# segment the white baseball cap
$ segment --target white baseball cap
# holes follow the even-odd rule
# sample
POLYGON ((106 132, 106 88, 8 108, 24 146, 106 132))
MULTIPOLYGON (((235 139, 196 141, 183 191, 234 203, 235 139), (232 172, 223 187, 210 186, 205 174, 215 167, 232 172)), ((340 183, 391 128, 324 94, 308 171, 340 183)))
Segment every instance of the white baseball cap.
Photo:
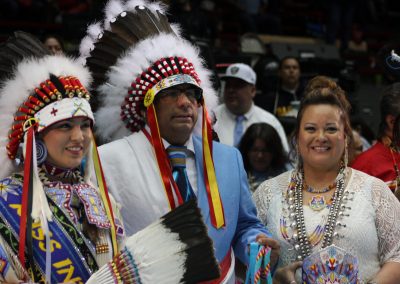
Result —
POLYGON ((256 74, 252 68, 249 65, 241 63, 235 63, 231 65, 226 69, 226 73, 221 77, 221 79, 232 78, 237 78, 246 81, 247 83, 255 85, 256 83, 256 74))

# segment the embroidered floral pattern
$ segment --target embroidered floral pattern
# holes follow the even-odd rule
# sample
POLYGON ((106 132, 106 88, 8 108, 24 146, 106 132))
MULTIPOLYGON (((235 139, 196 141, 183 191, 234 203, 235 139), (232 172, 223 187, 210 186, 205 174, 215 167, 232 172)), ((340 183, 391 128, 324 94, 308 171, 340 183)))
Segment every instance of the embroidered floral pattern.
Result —
POLYGON ((8 194, 18 195, 18 193, 16 191, 16 190, 19 186, 19 185, 12 182, 14 181, 10 178, 6 178, 2 180, 0 180, 0 195, 3 199, 7 201, 8 197, 8 194))

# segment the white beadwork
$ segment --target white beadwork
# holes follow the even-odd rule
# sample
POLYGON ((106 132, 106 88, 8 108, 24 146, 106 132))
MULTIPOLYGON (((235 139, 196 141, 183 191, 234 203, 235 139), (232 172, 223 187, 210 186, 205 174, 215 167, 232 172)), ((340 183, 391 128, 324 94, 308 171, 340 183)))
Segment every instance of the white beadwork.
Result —
MULTIPOLYGON (((391 261, 400 262, 400 244, 397 239, 400 234, 400 204, 382 181, 358 171, 352 169, 346 189, 355 199, 347 201, 347 205, 352 209, 345 212, 350 216, 342 216, 338 220, 344 220, 347 226, 340 228, 340 234, 345 236, 342 238, 334 239, 333 243, 359 258, 360 268, 360 278, 364 280, 371 279, 385 262, 391 261)), ((273 238, 279 240, 281 245, 280 266, 288 264, 295 260, 296 254, 291 244, 284 240, 280 232, 280 217, 288 212, 286 204, 282 203, 291 175, 291 171, 283 174, 260 185, 253 197, 258 209, 258 216, 271 233, 273 238)), ((318 212, 310 210, 304 206, 304 214, 307 232, 309 235, 328 213, 328 209, 318 212)), ((312 249, 317 250, 321 248, 321 243, 312 249)))

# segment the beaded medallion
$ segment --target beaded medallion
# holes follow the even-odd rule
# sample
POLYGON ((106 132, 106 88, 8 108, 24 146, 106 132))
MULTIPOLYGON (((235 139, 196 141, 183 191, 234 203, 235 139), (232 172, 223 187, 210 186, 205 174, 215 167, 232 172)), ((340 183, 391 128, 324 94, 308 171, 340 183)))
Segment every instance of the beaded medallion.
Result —
POLYGON ((313 195, 309 202, 309 206, 312 210, 316 211, 320 211, 326 208, 326 202, 324 196, 319 195, 315 195, 314 197, 313 195))

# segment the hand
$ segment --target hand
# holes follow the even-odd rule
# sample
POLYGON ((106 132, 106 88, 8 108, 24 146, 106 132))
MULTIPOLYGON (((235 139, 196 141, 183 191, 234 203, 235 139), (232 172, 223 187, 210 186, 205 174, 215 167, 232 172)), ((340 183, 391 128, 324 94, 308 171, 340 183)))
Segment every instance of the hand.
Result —
POLYGON ((276 269, 274 276, 273 281, 274 284, 296 284, 295 278, 296 270, 302 266, 302 261, 298 261, 290 264, 286 266, 276 269))
POLYGON ((274 267, 276 264, 279 258, 280 250, 280 245, 278 241, 268 237, 267 236, 263 234, 259 234, 256 238, 256 241, 260 244, 262 245, 271 247, 271 255, 270 259, 271 267, 274 267))

